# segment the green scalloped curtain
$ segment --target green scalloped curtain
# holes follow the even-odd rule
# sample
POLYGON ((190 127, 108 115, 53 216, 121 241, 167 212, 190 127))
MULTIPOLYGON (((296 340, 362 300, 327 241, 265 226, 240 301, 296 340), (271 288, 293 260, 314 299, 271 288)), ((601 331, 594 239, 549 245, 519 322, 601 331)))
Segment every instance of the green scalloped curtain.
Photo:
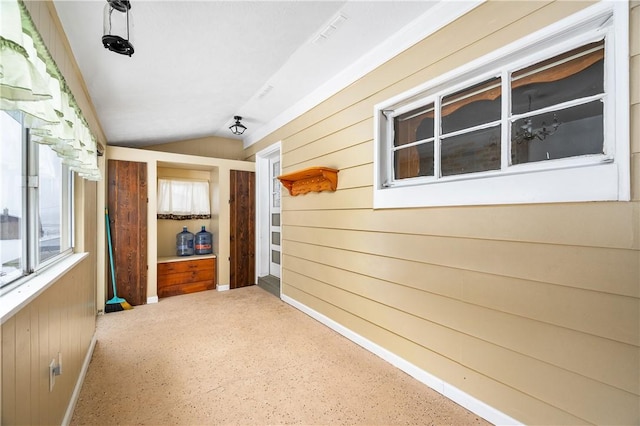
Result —
POLYGON ((97 159, 97 143, 69 88, 36 28, 22 0, 0 0, 0 109, 24 113, 25 126, 29 127, 32 140, 38 143, 49 145, 65 163, 80 176, 88 180, 101 180, 101 175, 97 159))

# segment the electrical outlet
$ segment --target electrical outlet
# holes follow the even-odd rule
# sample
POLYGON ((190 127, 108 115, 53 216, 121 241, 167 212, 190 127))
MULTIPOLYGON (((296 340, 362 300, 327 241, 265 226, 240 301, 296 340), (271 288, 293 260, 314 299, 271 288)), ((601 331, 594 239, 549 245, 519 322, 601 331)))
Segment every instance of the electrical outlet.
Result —
POLYGON ((52 359, 50 364, 49 367, 49 391, 52 392, 55 384, 55 376, 56 360, 52 359))
POLYGON ((60 352, 58 354, 58 360, 56 363, 56 358, 52 359, 49 365, 49 391, 52 392, 55 384, 55 377, 62 374, 62 356, 60 352))

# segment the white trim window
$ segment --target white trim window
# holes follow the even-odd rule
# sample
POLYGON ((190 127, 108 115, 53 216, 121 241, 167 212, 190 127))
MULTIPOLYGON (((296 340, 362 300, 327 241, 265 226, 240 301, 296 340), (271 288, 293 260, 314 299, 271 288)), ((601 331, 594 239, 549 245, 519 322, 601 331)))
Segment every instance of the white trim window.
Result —
POLYGON ((2 203, 0 207, 0 294, 14 288, 36 274, 71 254, 73 250, 73 173, 68 165, 61 159, 50 145, 35 143, 30 136, 29 129, 24 121, 24 113, 16 111, 0 111, 0 199, 2 203))
POLYGON ((628 10, 625 2, 602 2, 530 36, 375 107, 374 208, 457 205, 622 200, 629 200, 628 41, 628 10))

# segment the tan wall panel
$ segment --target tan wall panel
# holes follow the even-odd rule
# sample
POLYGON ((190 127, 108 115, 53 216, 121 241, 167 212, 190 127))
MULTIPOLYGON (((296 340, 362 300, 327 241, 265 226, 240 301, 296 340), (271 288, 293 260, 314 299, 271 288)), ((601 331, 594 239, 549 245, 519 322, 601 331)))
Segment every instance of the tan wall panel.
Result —
POLYGON ((370 208, 373 196, 370 188, 340 189, 340 184, 338 181, 338 191, 333 192, 325 191, 317 193, 312 192, 302 195, 294 196, 290 196, 286 192, 283 192, 282 205, 283 210, 306 210, 329 209, 349 209, 370 208))
POLYGON ((2 352, 2 364, 1 368, 2 376, 2 381, 1 385, 2 391, 2 407, 0 411, 2 416, 0 423, 10 425, 17 424, 16 411, 16 399, 17 395, 16 386, 16 340, 15 329, 16 325, 15 316, 2 324, 2 344, 1 348, 2 352))
POLYGON ((285 253, 296 253, 283 259, 283 267, 287 269, 292 258, 300 258, 339 268, 346 273, 351 272, 363 275, 474 304, 560 326, 634 345, 639 345, 638 304, 637 299, 532 281, 523 280, 414 262, 402 259, 386 259, 383 263, 378 256, 331 248, 285 241, 285 253))
POLYGON ((378 325, 383 329, 392 330, 421 346, 428 347, 441 355, 468 366, 475 371, 491 371, 491 377, 495 377, 505 384, 520 389, 528 389, 532 395, 561 409, 575 414, 584 411, 575 401, 588 401, 596 405, 586 410, 588 416, 586 420, 601 424, 611 421, 616 424, 630 424, 637 416, 634 406, 637 402, 637 397, 621 390, 602 386, 598 383, 581 375, 559 369, 537 360, 489 343, 476 337, 454 332, 450 329, 436 325, 382 304, 378 304, 332 286, 328 286, 299 274, 295 279, 295 286, 303 291, 355 315, 378 325), (619 415, 603 419, 599 407, 600 398, 607 400, 615 400, 619 415), (511 365, 518 365, 518 368, 504 368, 511 365), (552 392, 547 392, 547 387, 553 388, 552 392))
MULTIPOLYGON (((461 300, 463 294, 465 277, 456 269, 395 258, 382 259, 378 256, 369 254, 342 250, 330 247, 326 247, 305 243, 301 243, 290 240, 283 240, 283 251, 284 255, 282 267, 286 269, 289 256, 295 256, 349 271, 355 272, 384 280, 461 300)), ((286 233, 292 228, 287 227, 286 233)))
POLYGON ((340 170, 338 174, 338 189, 346 189, 366 187, 371 188, 371 177, 373 173, 373 166, 372 162, 367 164, 351 167, 340 170))
MULTIPOLYGON (((372 300, 392 306, 416 316, 433 321, 444 326, 522 353, 526 353, 550 363, 638 394, 640 385, 633 376, 629 376, 628 369, 640 363, 638 351, 633 345, 619 343, 564 328, 468 304, 469 299, 455 300, 338 269, 289 256, 286 263, 286 269, 346 290, 372 300), (614 354, 619 363, 603 371, 596 368, 607 363, 607 359, 614 354), (573 342, 570 348, 564 344, 568 341, 573 342)), ((622 324, 638 317, 638 306, 627 308, 630 313, 622 324)))
POLYGON ((61 424, 95 329, 94 280, 92 276, 93 267, 86 257, 80 264, 66 274, 34 300, 2 324, 3 393, 2 408, 2 424, 61 424), (57 376, 53 391, 49 392, 49 365, 52 360, 57 360, 60 352, 63 360, 63 375, 57 376))
POLYGON ((287 284, 288 275, 284 275, 283 293, 318 311, 323 313, 373 342, 386 347, 393 347, 397 349, 395 353, 418 367, 435 374, 437 378, 442 379, 455 386, 464 387, 469 394, 476 397, 483 395, 486 402, 495 406, 501 403, 509 408, 502 412, 522 420, 526 424, 581 424, 585 421, 514 390, 500 383, 438 355, 389 331, 377 327, 368 322, 341 309, 287 284), (537 413, 533 417, 530 413, 537 413))
MULTIPOLYGON (((359 144, 363 142, 371 141, 373 137, 373 124, 371 118, 336 132, 318 140, 309 142, 294 149, 287 150, 286 154, 288 167, 292 167, 301 162, 315 158, 359 144)), ((288 141, 287 146, 293 145, 288 141)))
POLYGON ((557 284, 636 297, 640 297, 640 257, 635 250, 598 249, 587 247, 565 247, 553 245, 520 243, 400 234, 374 233, 358 231, 291 227, 286 230, 285 239, 374 254, 381 256, 398 258, 480 272, 557 284))
MULTIPOLYGON (((478 206, 471 208, 443 207, 425 209, 343 210, 327 210, 296 212, 283 211, 283 223, 293 226, 300 226, 428 235, 529 242, 542 242, 552 244, 630 249, 640 250, 640 227, 635 219, 640 216, 640 205, 636 203, 592 203, 584 204, 568 204, 499 206, 478 206), (607 226, 600 225, 604 217, 607 221, 607 226)), ((356 186, 370 185, 374 166, 370 164, 353 169, 358 171, 356 186)), ((341 188, 342 170, 338 175, 338 188, 341 188)))
POLYGON ((372 141, 368 141, 355 145, 343 150, 330 153, 319 158, 315 158, 289 166, 288 154, 282 154, 283 169, 282 170, 283 174, 310 167, 317 166, 331 167, 339 170, 345 168, 371 163, 373 159, 372 141))
POLYGON ((640 104, 636 104, 631 106, 630 114, 631 124, 630 134, 631 140, 631 152, 640 153, 640 104))
MULTIPOLYGON (((640 355, 636 346, 615 342, 608 338, 602 338, 531 319, 505 313, 468 303, 468 299, 456 300, 354 273, 288 255, 285 269, 313 279, 320 283, 339 288, 372 301, 393 307, 398 310, 466 335, 470 335, 513 351, 526 354, 537 359, 636 394, 640 396, 640 384, 634 376, 629 374, 629 370, 640 364, 640 355), (608 364, 611 356, 619 361, 614 364, 608 364), (607 369, 599 368, 603 365, 608 365, 607 369)), ((630 308, 631 313, 622 324, 638 317, 638 305, 630 308)), ((367 320, 376 324, 380 312, 377 308, 367 320)), ((456 353, 443 354, 456 359, 456 353)), ((426 327, 419 327, 423 332, 427 333, 426 327)))
POLYGON ((240 160, 244 158, 244 154, 242 141, 238 139, 225 138, 219 137, 207 137, 196 139, 172 142, 156 145, 145 146, 143 149, 158 151, 218 158, 240 160))
POLYGON ((609 386, 603 385, 586 378, 535 360, 524 355, 513 352, 509 353, 496 346, 486 345, 481 341, 470 341, 476 346, 469 346, 463 354, 465 364, 474 369, 479 369, 489 376, 518 389, 525 389, 532 396, 584 419, 583 423, 628 425, 637 423, 639 413, 638 396, 609 386))

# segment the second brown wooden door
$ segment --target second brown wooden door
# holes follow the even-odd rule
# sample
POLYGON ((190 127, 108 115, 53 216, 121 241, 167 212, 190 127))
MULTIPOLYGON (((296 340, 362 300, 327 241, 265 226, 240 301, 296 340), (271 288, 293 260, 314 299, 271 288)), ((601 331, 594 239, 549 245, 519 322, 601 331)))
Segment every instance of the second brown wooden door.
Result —
POLYGON ((255 284, 255 173, 246 171, 230 170, 230 277, 230 288, 232 289, 255 284))

